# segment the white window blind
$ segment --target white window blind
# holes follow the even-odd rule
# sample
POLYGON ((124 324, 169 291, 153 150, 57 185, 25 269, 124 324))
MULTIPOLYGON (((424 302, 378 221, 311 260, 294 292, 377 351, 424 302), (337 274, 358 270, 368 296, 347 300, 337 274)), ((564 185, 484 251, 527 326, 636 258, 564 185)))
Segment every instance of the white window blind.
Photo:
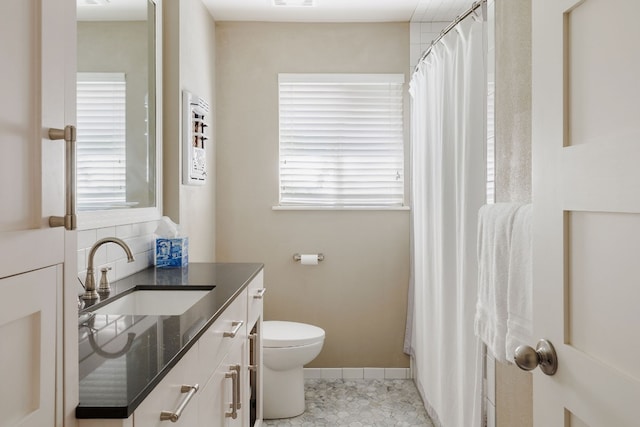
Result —
POLYGON ((124 73, 78 73, 77 78, 77 210, 94 210, 109 207, 126 207, 126 82, 124 73))
POLYGON ((403 90, 404 76, 400 74, 279 74, 280 174, 280 206, 356 207, 387 207, 402 206, 404 202, 403 90))

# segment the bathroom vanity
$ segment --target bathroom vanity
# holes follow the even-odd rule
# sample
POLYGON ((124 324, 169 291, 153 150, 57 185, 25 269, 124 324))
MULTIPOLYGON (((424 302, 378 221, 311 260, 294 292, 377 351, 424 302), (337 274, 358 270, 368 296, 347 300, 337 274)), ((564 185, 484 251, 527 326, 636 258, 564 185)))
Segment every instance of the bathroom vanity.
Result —
POLYGON ((149 268, 112 284, 112 291, 109 297, 81 311, 79 333, 80 386, 79 403, 75 413, 80 427, 111 426, 144 427, 174 425, 185 426, 258 426, 262 424, 261 385, 262 350, 261 333, 264 290, 262 264, 192 263, 188 267, 171 269, 149 268))

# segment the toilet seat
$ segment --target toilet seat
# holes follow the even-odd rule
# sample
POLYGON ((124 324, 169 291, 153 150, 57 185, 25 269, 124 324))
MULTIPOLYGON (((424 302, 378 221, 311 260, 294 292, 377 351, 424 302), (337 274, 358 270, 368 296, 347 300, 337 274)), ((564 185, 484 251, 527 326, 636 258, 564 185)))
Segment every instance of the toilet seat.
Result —
POLYGON ((295 347, 308 345, 323 341, 325 336, 325 331, 318 327, 311 325, 302 323, 285 321, 264 321, 262 333, 263 347, 270 348, 278 348, 295 347))

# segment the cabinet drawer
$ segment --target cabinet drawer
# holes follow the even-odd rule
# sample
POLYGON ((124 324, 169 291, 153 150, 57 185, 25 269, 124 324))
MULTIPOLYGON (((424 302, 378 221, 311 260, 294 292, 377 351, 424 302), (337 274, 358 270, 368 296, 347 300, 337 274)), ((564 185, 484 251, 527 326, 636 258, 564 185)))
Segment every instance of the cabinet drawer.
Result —
POLYGON ((218 427, 245 426, 246 413, 248 409, 244 402, 233 411, 234 404, 238 402, 239 395, 242 395, 243 389, 234 389, 234 381, 236 382, 235 387, 245 387, 243 379, 244 369, 242 371, 244 346, 240 343, 235 343, 230 352, 216 368, 211 378, 202 391, 199 402, 199 427, 218 427), (232 376, 240 374, 239 379, 232 376), (237 371, 239 365, 241 372, 237 371), (235 418, 232 416, 235 411, 235 418))
POLYGON ((249 329, 263 313, 263 300, 266 289, 264 286, 263 271, 261 270, 254 278, 247 287, 248 297, 248 316, 247 321, 249 329))
MULTIPOLYGON (((180 360, 137 408, 133 415, 134 427, 164 427, 168 424, 175 426, 193 426, 197 424, 198 406, 198 397, 199 391, 194 394, 184 409, 178 421, 174 423, 161 421, 160 414, 164 411, 174 412, 186 400, 188 392, 182 390, 183 385, 195 386, 197 380, 197 364, 198 354, 196 345, 189 351, 180 360)), ((198 384, 201 389, 205 384, 198 384)))
POLYGON ((231 304, 222 314, 205 332, 199 340, 199 378, 205 381, 210 377, 215 369, 229 351, 233 343, 246 340, 247 336, 246 321, 247 299, 247 292, 245 289, 231 304), (237 331, 234 337, 228 336, 232 331, 237 331), (241 326, 238 322, 242 322, 241 326))

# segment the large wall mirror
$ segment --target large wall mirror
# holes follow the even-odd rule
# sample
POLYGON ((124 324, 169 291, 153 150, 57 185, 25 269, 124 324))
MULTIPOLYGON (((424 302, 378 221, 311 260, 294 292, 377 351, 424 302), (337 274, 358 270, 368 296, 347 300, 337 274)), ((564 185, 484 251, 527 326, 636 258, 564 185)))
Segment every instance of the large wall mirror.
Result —
POLYGON ((76 202, 78 214, 78 228, 87 229, 157 219, 161 212, 160 170, 161 136, 160 128, 161 96, 161 61, 160 0, 77 0, 77 185, 76 202))

